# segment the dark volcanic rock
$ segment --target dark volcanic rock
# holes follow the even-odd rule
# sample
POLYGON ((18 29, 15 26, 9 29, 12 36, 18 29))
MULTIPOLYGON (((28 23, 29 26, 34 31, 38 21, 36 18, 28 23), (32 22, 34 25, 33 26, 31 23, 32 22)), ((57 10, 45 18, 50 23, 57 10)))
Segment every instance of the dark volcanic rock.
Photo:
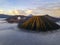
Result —
POLYGON ((55 23, 53 22, 55 21, 52 21, 46 17, 44 16, 34 16, 32 17, 26 21, 18 24, 18 27, 22 29, 25 29, 31 31, 50 31, 55 30, 60 28, 60 26, 55 23))
POLYGON ((45 15, 45 17, 54 22, 56 22, 60 21, 60 18, 54 17, 47 15, 45 15))
POLYGON ((10 16, 9 15, 1 14, 0 13, 0 18, 9 18, 10 16))
POLYGON ((12 23, 17 23, 21 20, 25 18, 25 16, 19 15, 15 16, 12 16, 6 19, 7 22, 12 23))

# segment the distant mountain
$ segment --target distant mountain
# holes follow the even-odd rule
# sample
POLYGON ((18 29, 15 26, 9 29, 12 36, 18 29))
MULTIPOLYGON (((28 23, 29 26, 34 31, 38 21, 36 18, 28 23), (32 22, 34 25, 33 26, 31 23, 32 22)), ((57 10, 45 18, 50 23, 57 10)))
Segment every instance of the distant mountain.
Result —
POLYGON ((44 16, 34 16, 32 17, 26 21, 21 24, 20 22, 18 25, 18 27, 24 29, 32 31, 51 31, 57 29, 59 29, 60 27, 60 26, 55 23, 46 17, 44 16))
POLYGON ((7 22, 12 23, 17 23, 21 20, 25 18, 27 16, 21 15, 14 15, 16 16, 12 16, 6 19, 7 22))
POLYGON ((16 15, 12 17, 19 17, 23 18, 27 16, 21 15, 16 15))
POLYGON ((10 16, 9 15, 1 14, 0 13, 0 18, 9 18, 10 16))
POLYGON ((32 17, 34 15, 30 14, 29 13, 28 17, 32 17))
POLYGON ((53 17, 48 15, 45 15, 45 17, 54 22, 56 22, 60 21, 60 18, 53 17))
POLYGON ((20 23, 20 24, 28 20, 34 16, 32 15, 28 15, 30 16, 26 16, 19 21, 20 23))
POLYGON ((13 16, 12 16, 6 19, 6 21, 10 22, 8 23, 13 23, 18 22, 16 23, 20 22, 21 23, 28 20, 28 19, 32 17, 32 15, 27 16, 23 15, 15 15, 13 16), (19 18, 21 19, 18 19, 19 18))

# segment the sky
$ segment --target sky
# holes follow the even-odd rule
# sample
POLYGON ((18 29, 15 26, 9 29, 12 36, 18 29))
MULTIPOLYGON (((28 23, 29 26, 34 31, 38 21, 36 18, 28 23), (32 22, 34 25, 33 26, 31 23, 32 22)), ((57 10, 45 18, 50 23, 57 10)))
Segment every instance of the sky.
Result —
MULTIPOLYGON (((5 13, 14 14, 12 13, 17 14, 27 14, 27 15, 31 13, 34 14, 45 14, 46 12, 46 15, 49 11, 50 13, 48 14, 52 14, 55 10, 56 12, 54 13, 59 13, 60 11, 59 12, 60 8, 60 0, 0 0, 0 13, 4 13, 5 11, 5 13), (37 10, 37 11, 36 12, 36 10, 37 10), (52 11, 52 12, 51 13, 51 11, 52 11)), ((60 14, 55 14, 58 15, 60 14)))

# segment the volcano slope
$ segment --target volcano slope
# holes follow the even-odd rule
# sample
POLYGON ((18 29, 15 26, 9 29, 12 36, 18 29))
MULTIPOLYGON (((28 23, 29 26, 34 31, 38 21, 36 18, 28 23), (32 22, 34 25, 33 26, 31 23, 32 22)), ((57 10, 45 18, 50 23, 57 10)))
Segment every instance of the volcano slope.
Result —
POLYGON ((21 24, 19 22, 18 26, 19 28, 24 29, 31 31, 40 31, 38 32, 43 31, 50 31, 55 30, 60 28, 60 26, 55 23, 44 16, 33 16, 33 17, 26 21, 21 24))
POLYGON ((45 17, 54 22, 59 22, 60 20, 60 18, 55 17, 47 15, 45 15, 45 17))

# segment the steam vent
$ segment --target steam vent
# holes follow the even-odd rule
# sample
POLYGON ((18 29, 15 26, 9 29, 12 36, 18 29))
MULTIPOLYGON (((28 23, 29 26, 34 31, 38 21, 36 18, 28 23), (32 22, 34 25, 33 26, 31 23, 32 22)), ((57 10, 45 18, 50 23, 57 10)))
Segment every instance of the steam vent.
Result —
POLYGON ((50 31, 55 30, 60 28, 60 26, 55 23, 44 16, 33 16, 33 17, 26 21, 21 24, 19 23, 18 27, 22 29, 24 29, 32 31, 40 31, 38 32, 43 31, 50 31))

